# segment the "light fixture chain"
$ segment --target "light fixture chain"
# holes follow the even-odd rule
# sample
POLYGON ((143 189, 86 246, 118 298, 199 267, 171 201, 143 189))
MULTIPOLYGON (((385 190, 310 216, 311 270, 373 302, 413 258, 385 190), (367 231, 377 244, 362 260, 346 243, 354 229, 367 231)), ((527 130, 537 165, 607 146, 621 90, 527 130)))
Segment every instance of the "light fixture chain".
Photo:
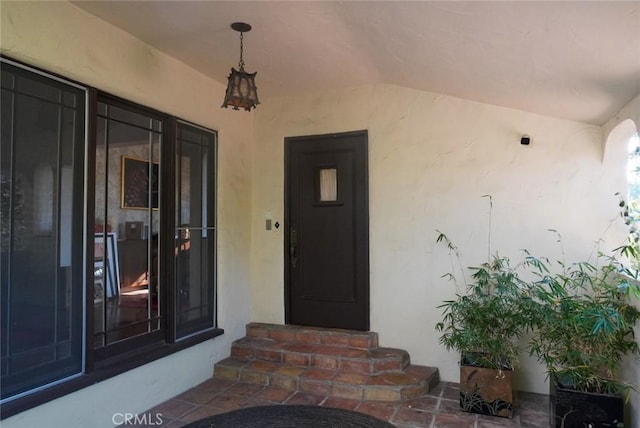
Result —
POLYGON ((243 60, 243 32, 240 32, 240 58, 239 67, 240 71, 244 71, 244 66, 245 64, 243 60))

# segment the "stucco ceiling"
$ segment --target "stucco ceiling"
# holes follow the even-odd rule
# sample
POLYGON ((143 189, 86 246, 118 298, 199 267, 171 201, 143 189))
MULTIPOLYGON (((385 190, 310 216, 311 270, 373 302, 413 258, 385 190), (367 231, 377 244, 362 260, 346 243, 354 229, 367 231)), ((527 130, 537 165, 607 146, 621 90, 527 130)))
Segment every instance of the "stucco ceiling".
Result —
POLYGON ((307 1, 78 1, 76 5, 224 84, 231 66, 237 66, 239 58, 239 36, 230 27, 231 22, 242 21, 252 24, 253 30, 245 35, 245 58, 247 72, 258 71, 257 82, 261 98, 372 83, 389 83, 552 116, 596 124, 603 124, 640 92, 640 1, 507 2, 307 1))

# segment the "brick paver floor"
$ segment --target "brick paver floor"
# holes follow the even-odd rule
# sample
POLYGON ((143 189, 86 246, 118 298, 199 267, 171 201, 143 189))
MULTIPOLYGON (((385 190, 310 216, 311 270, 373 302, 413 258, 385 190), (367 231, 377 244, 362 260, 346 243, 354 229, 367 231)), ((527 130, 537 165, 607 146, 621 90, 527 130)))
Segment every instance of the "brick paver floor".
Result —
POLYGON ((244 407, 282 404, 315 405, 348 409, 369 414, 389 422, 399 428, 439 428, 447 427, 490 428, 509 427, 536 428, 549 427, 548 396, 529 393, 518 393, 515 414, 512 419, 485 416, 467 413, 460 410, 458 400, 458 384, 454 383, 442 382, 429 393, 421 397, 399 403, 390 403, 345 399, 303 392, 296 392, 272 386, 263 386, 213 378, 145 412, 156 415, 161 414, 162 425, 154 424, 166 428, 177 428, 204 417, 244 407))

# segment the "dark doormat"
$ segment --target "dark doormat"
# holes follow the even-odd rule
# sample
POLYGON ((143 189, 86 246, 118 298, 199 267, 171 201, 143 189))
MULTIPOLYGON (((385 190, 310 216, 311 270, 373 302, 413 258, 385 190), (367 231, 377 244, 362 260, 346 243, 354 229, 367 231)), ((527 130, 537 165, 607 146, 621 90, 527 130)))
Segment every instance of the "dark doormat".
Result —
POLYGON ((312 428, 395 428, 392 424, 362 413, 347 410, 324 407, 297 405, 275 405, 273 406, 263 406, 240 409, 208 417, 186 425, 182 428, 312 428))

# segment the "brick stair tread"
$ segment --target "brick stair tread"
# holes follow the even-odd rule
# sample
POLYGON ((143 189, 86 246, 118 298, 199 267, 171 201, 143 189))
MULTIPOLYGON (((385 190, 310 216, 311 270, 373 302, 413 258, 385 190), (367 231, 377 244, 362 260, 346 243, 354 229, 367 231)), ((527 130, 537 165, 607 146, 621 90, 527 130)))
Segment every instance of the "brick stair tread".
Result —
POLYGON ((331 355, 349 358, 387 359, 391 358, 402 357, 408 353, 404 350, 393 348, 380 347, 369 349, 354 348, 320 344, 316 345, 306 344, 300 344, 296 342, 284 342, 266 338, 244 337, 233 342, 238 346, 263 350, 276 351, 288 351, 300 353, 313 353, 325 355, 331 355))
POLYGON ((332 370, 309 367, 302 367, 280 363, 276 363, 251 360, 234 357, 229 357, 216 363, 216 366, 229 367, 251 371, 266 373, 274 373, 279 375, 294 376, 316 380, 329 380, 340 383, 354 383, 381 386, 382 387, 387 386, 394 387, 407 385, 411 383, 426 381, 437 370, 430 367, 414 365, 409 366, 406 371, 399 373, 389 373, 368 375, 366 374, 345 372, 340 370, 332 370))
POLYGON ((249 323, 246 327, 246 332, 248 337, 266 338, 289 342, 298 342, 306 344, 319 344, 367 349, 378 347, 378 335, 374 332, 366 332, 353 330, 333 329, 314 327, 260 323, 249 323))
POLYGON ((376 375, 371 375, 345 372, 340 370, 330 370, 310 367, 306 368, 286 364, 252 360, 242 358, 230 357, 216 364, 215 376, 233 380, 266 385, 275 385, 303 391, 329 394, 349 398, 355 398, 359 397, 379 401, 398 401, 416 397, 427 392, 437 384, 437 369, 425 366, 411 365, 404 371, 400 373, 387 373, 376 375))
POLYGON ((355 348, 339 346, 316 344, 316 345, 282 341, 269 338, 251 337, 245 337, 234 341, 232 348, 231 356, 266 361, 287 363, 300 366, 307 366, 369 374, 379 374, 387 372, 399 372, 406 368, 410 363, 409 355, 406 351, 399 349, 378 347, 370 349, 355 348))

